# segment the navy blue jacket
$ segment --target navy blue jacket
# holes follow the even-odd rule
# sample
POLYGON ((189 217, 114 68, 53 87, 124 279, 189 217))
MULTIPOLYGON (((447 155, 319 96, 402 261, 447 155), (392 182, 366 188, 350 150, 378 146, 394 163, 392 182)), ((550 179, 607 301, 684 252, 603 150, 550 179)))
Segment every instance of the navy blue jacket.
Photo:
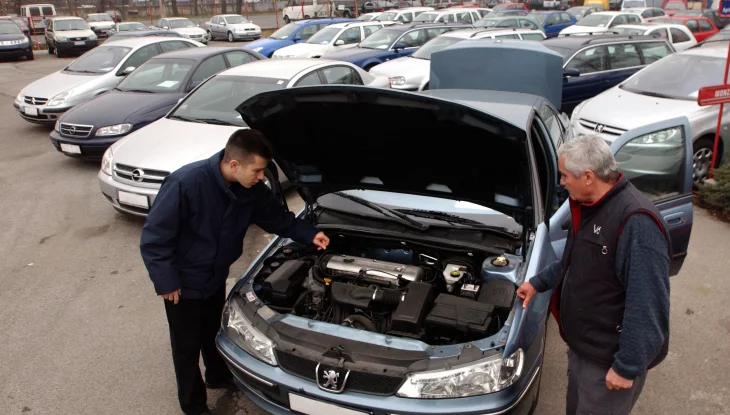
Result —
POLYGON ((250 224, 256 224, 267 232, 290 238, 302 244, 310 244, 319 231, 312 225, 295 217, 293 213, 289 212, 264 183, 260 182, 248 190, 238 183, 227 185, 220 170, 222 151, 209 159, 189 164, 175 171, 165 179, 155 200, 142 230, 140 246, 142 257, 158 295, 166 294, 181 288, 181 298, 190 299, 207 298, 225 285, 230 266, 242 255, 244 237, 250 224))

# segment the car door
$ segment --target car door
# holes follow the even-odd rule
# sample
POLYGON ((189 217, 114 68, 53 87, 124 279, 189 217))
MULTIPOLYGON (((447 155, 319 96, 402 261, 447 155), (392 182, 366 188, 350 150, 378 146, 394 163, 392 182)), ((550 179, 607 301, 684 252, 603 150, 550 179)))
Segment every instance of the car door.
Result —
POLYGON ((227 63, 223 55, 215 55, 203 61, 197 68, 191 77, 187 89, 188 92, 195 88, 209 77, 227 69, 227 63))
POLYGON ((598 94, 606 89, 606 72, 609 68, 606 46, 592 46, 584 49, 575 54, 564 66, 564 70, 578 70, 579 76, 563 76, 562 105, 562 110, 569 113, 575 105, 598 94))
POLYGON ((701 40, 701 36, 699 34, 699 24, 697 20, 693 19, 685 21, 685 25, 690 31, 698 42, 702 41, 701 40))
POLYGON ((211 32, 214 37, 217 37, 221 35, 220 31, 221 21, 222 17, 214 17, 211 19, 210 30, 211 32))
POLYGON ((157 43, 154 43, 149 45, 144 46, 132 53, 120 67, 120 69, 117 75, 120 75, 125 69, 130 67, 137 68, 144 63, 156 55, 160 54, 160 50, 157 43))
POLYGON ((177 40, 172 40, 168 41, 160 42, 159 45, 163 53, 169 52, 171 51, 184 49, 188 48, 190 44, 177 40))
POLYGON ((697 39, 698 42, 704 40, 716 32, 716 30, 708 19, 704 18, 699 20, 700 32, 694 36, 697 38, 700 35, 701 39, 697 39))
POLYGON ((687 33, 681 29, 675 28, 670 28, 671 41, 676 51, 684 50, 697 43, 696 42, 691 35, 691 33, 687 33))
POLYGON ((48 21, 48 26, 47 24, 45 36, 47 45, 53 44, 54 23, 56 23, 52 19, 48 21))
POLYGON ((546 35, 549 37, 554 37, 558 35, 560 31, 564 28, 560 17, 560 13, 552 13, 548 15, 545 21, 544 27, 546 35))
POLYGON ((609 70, 606 74, 606 82, 603 90, 608 89, 618 84, 639 70, 643 67, 642 57, 640 51, 639 44, 633 43, 619 43, 606 46, 609 64, 609 70))
MULTIPOLYGON (((693 221, 692 196, 692 135, 688 119, 683 116, 650 124, 630 130, 616 138, 611 145, 611 149, 618 163, 619 170, 646 196, 654 203, 661 213, 670 235, 672 252, 670 275, 677 275, 686 257, 693 221), (665 139, 658 140, 649 136, 655 133, 662 133, 665 139)), ((569 222, 569 208, 566 200, 550 220, 550 238, 557 257, 562 256, 567 234, 562 225, 569 222)))

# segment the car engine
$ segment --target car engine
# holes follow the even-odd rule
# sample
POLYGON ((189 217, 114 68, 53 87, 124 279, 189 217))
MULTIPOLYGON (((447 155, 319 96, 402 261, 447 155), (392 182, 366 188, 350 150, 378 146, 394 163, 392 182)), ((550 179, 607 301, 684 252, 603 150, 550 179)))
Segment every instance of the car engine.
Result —
POLYGON ((279 313, 290 313, 315 320, 391 335, 422 340, 430 344, 452 344, 484 338, 499 331, 512 308, 517 287, 507 275, 515 272, 522 259, 509 253, 499 256, 471 253, 463 256, 438 250, 397 247, 372 247, 362 243, 344 245, 332 244, 326 253, 318 253, 310 248, 284 247, 265 260, 263 268, 255 277, 253 287, 258 297, 268 306, 279 313))

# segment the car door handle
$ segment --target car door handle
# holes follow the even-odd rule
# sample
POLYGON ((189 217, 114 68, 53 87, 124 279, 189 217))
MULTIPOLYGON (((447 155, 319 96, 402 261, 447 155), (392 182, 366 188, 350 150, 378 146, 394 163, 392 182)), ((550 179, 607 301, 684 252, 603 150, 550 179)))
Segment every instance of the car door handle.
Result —
POLYGON ((667 225, 667 226, 672 227, 676 226, 681 225, 687 222, 686 215, 683 213, 674 213, 676 214, 672 214, 665 216, 664 215, 664 220, 667 225))

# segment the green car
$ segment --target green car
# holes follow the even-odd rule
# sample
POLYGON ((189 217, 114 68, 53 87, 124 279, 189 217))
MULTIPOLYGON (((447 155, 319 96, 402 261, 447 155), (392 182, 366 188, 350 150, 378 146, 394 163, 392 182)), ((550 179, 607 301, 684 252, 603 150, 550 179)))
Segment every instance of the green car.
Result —
POLYGON ((527 16, 505 16, 501 17, 486 17, 474 23, 474 28, 527 28, 535 30, 545 31, 542 25, 534 18, 527 16))

